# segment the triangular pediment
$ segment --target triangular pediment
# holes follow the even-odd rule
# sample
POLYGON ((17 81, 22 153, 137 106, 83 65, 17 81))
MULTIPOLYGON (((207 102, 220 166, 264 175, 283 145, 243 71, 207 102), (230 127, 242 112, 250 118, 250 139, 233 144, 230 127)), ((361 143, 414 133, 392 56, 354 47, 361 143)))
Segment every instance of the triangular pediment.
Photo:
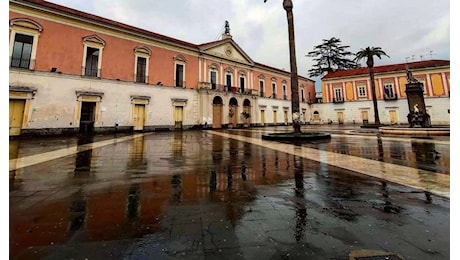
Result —
POLYGON ((255 62, 243 51, 239 45, 235 43, 232 39, 225 39, 218 41, 204 44, 200 45, 200 51, 211 56, 217 57, 246 64, 253 66, 255 62))

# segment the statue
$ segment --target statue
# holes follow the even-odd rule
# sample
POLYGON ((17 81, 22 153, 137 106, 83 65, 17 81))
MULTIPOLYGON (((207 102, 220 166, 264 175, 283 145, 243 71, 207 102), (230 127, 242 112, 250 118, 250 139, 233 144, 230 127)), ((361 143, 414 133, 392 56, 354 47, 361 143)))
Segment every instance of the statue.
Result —
POLYGON ((418 104, 415 104, 413 108, 414 109, 413 112, 418 114, 419 112, 418 104))
POLYGON ((225 21, 225 34, 229 35, 230 33, 230 29, 229 22, 227 21, 225 21))
POLYGON ((419 83, 419 81, 413 76, 411 71, 408 68, 406 64, 406 71, 407 79, 407 83, 419 83))

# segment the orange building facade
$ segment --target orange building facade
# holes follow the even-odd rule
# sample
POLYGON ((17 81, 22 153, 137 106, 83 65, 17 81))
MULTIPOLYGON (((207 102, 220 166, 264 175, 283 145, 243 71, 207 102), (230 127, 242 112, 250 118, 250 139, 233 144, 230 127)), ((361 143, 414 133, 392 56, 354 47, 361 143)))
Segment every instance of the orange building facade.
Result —
MULTIPOLYGON (((54 134, 93 131, 152 131, 160 129, 186 129, 194 127, 240 127, 250 125, 271 125, 290 124, 292 120, 290 82, 290 73, 253 61, 233 39, 229 33, 224 33, 221 40, 202 44, 193 44, 52 3, 40 0, 11 0, 9 4, 9 40, 10 68, 9 73, 10 135, 45 134, 54 134)), ((299 98, 303 121, 311 121, 311 105, 315 96, 314 80, 299 76, 299 98)))
MULTIPOLYGON (((375 79, 375 87, 380 119, 381 123, 388 124, 408 124, 407 117, 409 110, 405 91, 407 80, 407 74, 406 67, 411 71, 413 75, 424 87, 424 96, 427 112, 430 116, 432 124, 445 125, 450 125, 450 60, 427 60, 423 61, 374 67, 375 79)), ((367 67, 350 70, 340 71, 327 74, 322 79, 322 93, 323 103, 320 109, 325 120, 340 123, 369 123, 374 121, 374 117, 370 79, 367 67)))

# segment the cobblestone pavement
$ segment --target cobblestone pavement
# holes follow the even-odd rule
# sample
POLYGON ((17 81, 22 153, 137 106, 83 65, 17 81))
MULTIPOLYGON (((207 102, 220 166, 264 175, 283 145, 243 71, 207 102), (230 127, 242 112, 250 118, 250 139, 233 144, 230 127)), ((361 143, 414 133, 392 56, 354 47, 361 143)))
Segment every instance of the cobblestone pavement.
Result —
POLYGON ((450 259, 450 141, 447 136, 427 139, 381 137, 371 132, 361 132, 355 127, 309 126, 303 130, 327 131, 332 134, 332 140, 294 145, 262 140, 261 135, 268 132, 291 131, 290 127, 142 133, 131 135, 104 135, 10 140, 9 205, 9 255, 11 259, 295 259, 349 259, 350 253, 362 250, 391 252, 408 259, 450 259))

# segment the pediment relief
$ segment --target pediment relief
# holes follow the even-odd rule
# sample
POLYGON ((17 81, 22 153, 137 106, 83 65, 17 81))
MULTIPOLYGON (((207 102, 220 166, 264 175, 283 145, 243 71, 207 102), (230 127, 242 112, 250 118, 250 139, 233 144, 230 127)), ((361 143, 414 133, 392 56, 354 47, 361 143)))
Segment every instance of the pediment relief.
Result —
POLYGON ((202 52, 216 57, 223 58, 227 60, 235 61, 246 64, 250 65, 254 65, 254 63, 250 57, 235 43, 231 40, 224 40, 226 41, 221 41, 213 43, 202 45, 201 50, 202 52))

